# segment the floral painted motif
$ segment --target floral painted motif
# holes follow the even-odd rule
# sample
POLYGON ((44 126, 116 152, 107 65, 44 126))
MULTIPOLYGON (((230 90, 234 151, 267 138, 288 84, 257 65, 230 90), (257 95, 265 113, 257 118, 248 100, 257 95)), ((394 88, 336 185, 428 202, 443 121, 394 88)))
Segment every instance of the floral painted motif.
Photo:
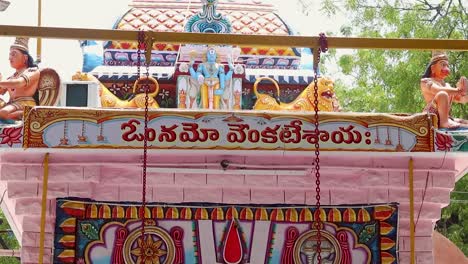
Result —
POLYGON ((20 137, 21 139, 22 135, 22 132, 21 134, 22 128, 23 127, 19 127, 15 128, 11 127, 12 128, 6 128, 2 130, 0 136, 1 140, 0 144, 6 144, 10 147, 11 147, 16 143, 21 143, 20 137))
POLYGON ((437 150, 444 151, 450 151, 452 147, 453 141, 452 136, 448 134, 438 133, 436 133, 436 137, 435 144, 436 144, 437 150))
POLYGON ((163 90, 159 93, 159 96, 163 99, 165 99, 165 97, 169 97, 169 91, 165 89, 161 89, 163 90))
POLYGON ((162 242, 161 240, 157 241, 154 241, 151 235, 148 235, 146 240, 144 241, 140 238, 138 241, 138 247, 132 250, 131 253, 132 254, 138 257, 137 259, 137 263, 146 263, 144 264, 160 263, 160 257, 161 257, 167 254, 167 251, 161 249, 162 242))
POLYGON ((173 99, 176 97, 175 93, 175 89, 162 89, 162 90, 158 95, 158 96, 157 100, 161 107, 168 108, 172 108, 176 107, 176 100, 173 99))

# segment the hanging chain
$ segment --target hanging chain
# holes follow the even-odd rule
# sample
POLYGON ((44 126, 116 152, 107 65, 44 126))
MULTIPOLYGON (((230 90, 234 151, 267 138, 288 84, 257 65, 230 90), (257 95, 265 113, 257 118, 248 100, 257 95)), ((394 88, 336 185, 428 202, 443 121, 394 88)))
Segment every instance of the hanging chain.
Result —
POLYGON ((68 134, 68 127, 67 120, 64 120, 64 131, 63 138, 66 139, 68 134))
MULTIPOLYGON (((142 199, 143 216, 145 219, 146 205, 146 189, 147 167, 147 161, 148 139, 148 128, 149 116, 148 112, 149 104, 149 91, 150 87, 149 82, 150 82, 149 77, 149 61, 147 61, 145 56, 145 73, 146 79, 144 83, 145 97, 144 121, 144 129, 145 133, 143 150, 144 148, 143 159, 143 169, 142 182, 143 186, 142 199)), ((147 54, 148 50, 151 51, 152 47, 152 42, 147 40, 145 36, 144 40, 145 42, 145 54, 147 54)))
MULTIPOLYGON (((146 179, 147 157, 147 100, 148 102, 146 89, 145 88, 146 95, 145 99, 146 99, 145 109, 144 132, 144 143, 143 150, 144 148, 143 156, 142 191, 142 204, 140 212, 141 224, 142 228, 141 235, 141 241, 144 242, 145 232, 145 222, 146 218, 145 214, 146 208, 146 179)), ((140 30, 138 33, 138 39, 137 62, 137 83, 141 77, 141 50, 146 50, 145 41, 145 32, 140 30)), ((148 72, 148 67, 147 70, 148 72)))
POLYGON ((320 217, 320 209, 321 205, 320 200, 320 168, 319 161, 320 163, 319 138, 319 118, 318 85, 318 65, 320 61, 320 52, 327 52, 328 48, 328 44, 327 39, 324 33, 319 33, 319 41, 320 47, 317 51, 316 61, 314 69, 314 114, 315 134, 317 135, 317 139, 315 143, 315 165, 316 187, 316 200, 315 227, 317 231, 317 245, 316 249, 317 257, 318 264, 321 264, 321 235, 322 223, 320 217))
POLYGON ((83 119, 82 124, 81 132, 82 132, 81 136, 84 137, 86 132, 85 122, 83 119))

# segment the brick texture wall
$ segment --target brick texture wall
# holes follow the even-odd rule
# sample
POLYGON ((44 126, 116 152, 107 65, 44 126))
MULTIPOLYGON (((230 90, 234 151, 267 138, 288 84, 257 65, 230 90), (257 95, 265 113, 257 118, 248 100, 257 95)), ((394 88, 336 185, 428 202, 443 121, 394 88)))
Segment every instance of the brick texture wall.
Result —
MULTIPOLYGON (((147 173, 147 201, 172 203, 193 202, 207 202, 237 204, 315 204, 315 175, 310 171, 306 176, 293 176, 280 173, 273 175, 229 175, 153 172, 147 173)), ((408 157, 381 155, 376 156, 371 153, 356 155, 342 155, 323 153, 321 160, 321 203, 325 205, 356 204, 400 202, 400 220, 399 239, 400 263, 409 263, 410 238, 409 233, 409 192, 408 157)), ((52 258, 55 211, 55 198, 71 196, 107 201, 141 201, 142 193, 141 155, 133 153, 111 152, 89 154, 52 153, 50 157, 48 190, 47 195, 47 218, 44 263, 51 263, 52 258)), ((37 263, 39 254, 39 241, 43 170, 43 153, 20 153, 3 153, 0 170, 0 191, 6 194, 3 201, 12 217, 13 225, 21 240, 21 258, 23 263, 37 263)), ((432 232, 434 224, 440 217, 441 209, 449 203, 451 190, 459 173, 455 168, 455 162, 449 158, 440 166, 440 158, 415 157, 414 191, 416 226, 416 249, 417 263, 432 263, 432 232)), ((151 152, 148 161, 150 165, 185 164, 212 164, 209 168, 219 167, 215 165, 224 160, 248 166, 264 166, 271 169, 277 166, 308 166, 312 168, 313 157, 309 154, 273 154, 265 155, 247 152, 234 155, 214 155, 209 152, 196 152, 159 155, 151 152)))

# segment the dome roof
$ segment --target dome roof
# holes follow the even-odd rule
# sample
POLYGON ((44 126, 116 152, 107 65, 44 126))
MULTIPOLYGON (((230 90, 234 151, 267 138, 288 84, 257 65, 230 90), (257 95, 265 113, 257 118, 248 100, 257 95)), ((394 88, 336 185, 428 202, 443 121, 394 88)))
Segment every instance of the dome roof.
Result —
MULTIPOLYGON (((275 12, 276 10, 273 5, 257 0, 145 0, 135 0, 130 4, 131 8, 114 26, 114 29, 129 30, 144 30, 160 32, 201 32, 197 31, 186 30, 188 21, 205 9, 203 4, 214 2, 215 7, 213 12, 221 14, 230 26, 229 31, 224 33, 242 34, 269 35, 290 35, 292 34, 289 28, 284 22, 275 12)), ((295 56, 299 55, 293 49, 289 48, 253 47, 242 48, 242 54, 251 55, 295 56)), ((105 49, 137 49, 137 43, 124 41, 112 41, 106 45, 105 49)), ((178 50, 179 46, 177 45, 155 43, 153 47, 154 51, 173 51, 178 50)))

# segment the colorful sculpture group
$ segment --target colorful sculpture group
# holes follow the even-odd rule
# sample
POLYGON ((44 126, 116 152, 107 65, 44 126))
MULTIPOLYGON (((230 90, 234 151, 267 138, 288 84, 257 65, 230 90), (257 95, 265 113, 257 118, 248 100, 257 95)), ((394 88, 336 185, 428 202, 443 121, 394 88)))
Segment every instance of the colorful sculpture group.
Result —
MULTIPOLYGON (((189 64, 181 64, 181 70, 184 66, 189 74, 185 78, 183 83, 179 77, 179 108, 196 109, 232 109, 237 110, 241 109, 241 99, 242 87, 234 87, 233 76, 236 70, 232 57, 228 55, 226 65, 219 62, 220 60, 217 48, 209 45, 204 52, 198 52, 203 54, 201 62, 196 63, 197 51, 191 51, 189 64)), ((10 98, 8 103, 1 99, 0 117, 4 123, 11 123, 22 117, 24 106, 34 106, 39 104, 39 91, 41 72, 34 63, 28 52, 28 38, 17 38, 10 50, 10 64, 17 71, 6 80, 0 82, 1 94, 8 94, 10 98)), ((450 116, 450 109, 453 102, 464 103, 468 102, 467 88, 468 84, 466 77, 462 76, 458 82, 456 88, 451 87, 445 80, 450 73, 448 58, 445 53, 435 52, 421 80, 421 90, 427 105, 423 111, 438 115, 440 128, 454 129, 468 127, 468 121, 450 116)), ((253 91, 257 99, 253 108, 257 110, 275 110, 310 111, 314 109, 313 84, 309 85, 292 103, 286 104, 279 101, 280 87, 274 79, 260 76, 254 84, 253 91), (262 80, 268 80, 274 84, 276 96, 260 93, 257 88, 262 80)), ((133 96, 128 100, 122 100, 115 95, 94 76, 84 73, 78 73, 73 76, 73 80, 92 81, 100 83, 101 106, 106 107, 121 107, 140 108, 144 107, 144 94, 137 94, 138 82, 133 85, 133 96)), ((339 111, 339 105, 334 92, 333 81, 327 78, 322 78, 318 81, 319 111, 339 111)), ((155 99, 159 91, 159 82, 150 76, 153 87, 149 97, 149 108, 160 108, 155 99)), ((57 98, 58 90, 58 76, 55 72, 55 85, 51 89, 57 98)), ((242 71, 242 66, 238 66, 242 71)))
MULTIPOLYGON (((247 82, 246 70, 257 69, 267 69, 268 65, 273 65, 272 71, 281 72, 280 68, 289 63, 281 56, 276 59, 281 49, 276 48, 262 52, 260 47, 253 53, 262 55, 267 52, 271 55, 260 66, 258 57, 247 56, 249 49, 226 46, 193 46, 187 45, 178 47, 180 55, 172 63, 177 69, 172 80, 176 82, 176 104, 162 104, 163 107, 175 107, 183 109, 230 110, 251 109, 262 110, 297 111, 313 111, 315 107, 314 81, 310 80, 302 84, 295 94, 286 101, 282 95, 285 84, 269 75, 255 75, 253 81, 247 82), (248 100, 250 95, 256 102, 249 105, 242 100, 248 100), (245 56, 238 62, 238 58, 245 56), (265 80, 271 82, 266 85, 265 80)), ((60 83, 58 75, 52 70, 39 70, 29 54, 27 38, 17 38, 10 50, 10 63, 15 72, 11 77, 2 81, 0 75, 0 94, 8 95, 9 99, 0 101, 0 119, 7 123, 11 123, 22 118, 24 106, 52 105, 56 102, 60 83), (44 94, 44 89, 49 91, 44 94)), ((455 102, 462 103, 468 102, 468 80, 462 76, 454 89, 445 80, 450 73, 448 58, 445 53, 435 52, 421 80, 421 90, 427 104, 424 111, 438 116, 440 128, 454 129, 468 127, 468 121, 450 117, 451 104, 455 102)), ((139 77, 134 81, 133 88, 123 99, 90 73, 79 73, 73 76, 74 80, 92 81, 100 83, 101 107, 141 108, 145 106, 142 84, 150 85, 149 108, 159 108, 158 97, 167 95, 168 91, 163 88, 160 94, 160 85, 157 79, 150 75, 151 85, 141 81, 139 77)), ((204 7, 201 12, 191 17, 183 30, 190 32, 232 33, 237 28, 232 26, 235 21, 231 21, 235 16, 228 18, 216 11, 218 0, 202 1, 204 7)), ((339 103, 336 97, 332 80, 321 76, 318 82, 318 110, 323 111, 341 111, 339 103)), ((84 70, 89 70, 108 60, 110 52, 105 52, 104 57, 96 53, 98 45, 95 41, 81 41, 84 54, 84 70), (84 51, 93 50, 92 64, 89 63, 89 54, 84 51)), ((160 61, 160 54, 152 54, 150 66, 160 61)), ((128 55, 121 52, 114 55, 119 57, 133 58, 135 54, 128 55)), ((292 69, 283 72, 290 74, 296 66, 291 65, 292 69)), ((130 65, 136 65, 134 60, 130 65)), ((175 48, 167 45, 168 49, 175 48)), ((167 83, 162 87, 169 87, 167 83)), ((281 53, 288 54, 286 50, 281 53)))

